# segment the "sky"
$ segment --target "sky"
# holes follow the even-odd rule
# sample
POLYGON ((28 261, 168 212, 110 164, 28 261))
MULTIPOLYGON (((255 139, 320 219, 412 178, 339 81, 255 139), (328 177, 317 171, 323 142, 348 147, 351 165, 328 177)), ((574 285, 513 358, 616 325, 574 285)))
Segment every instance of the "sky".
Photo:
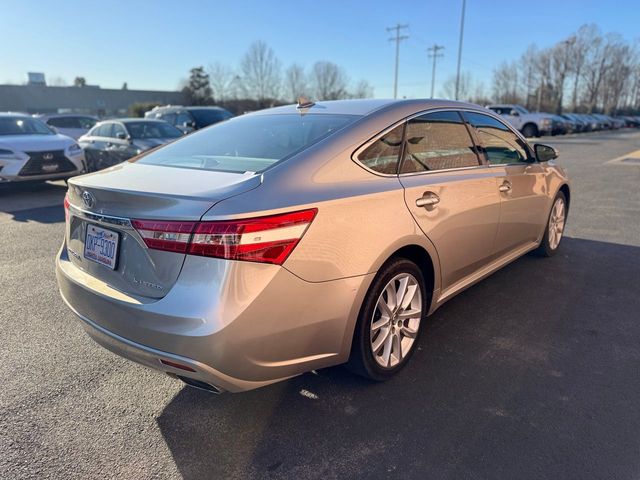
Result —
MULTIPOLYGON (((0 83, 24 83, 28 72, 44 72, 48 80, 60 77, 71 83, 76 76, 84 76, 89 84, 97 84, 104 88, 120 88, 125 81, 130 89, 175 90, 186 77, 191 67, 219 62, 236 67, 252 42, 262 39, 270 46, 285 67, 295 61, 309 69, 318 60, 332 61, 343 67, 353 84, 363 78, 373 85, 376 98, 393 97, 395 47, 386 28, 398 23, 410 25, 404 32, 409 38, 401 43, 398 96, 410 98, 430 96, 432 62, 427 56, 427 48, 435 43, 445 47, 436 70, 436 95, 442 95, 442 83, 455 74, 462 0, 274 1, 132 0, 43 2, 39 0, 0 0, 0 26, 3 39, 0 43, 0 83)), ((640 40, 640 6, 637 0, 621 0, 611 3, 600 0, 538 0, 531 2, 496 0, 467 0, 461 70, 489 88, 493 69, 503 61, 517 59, 531 43, 544 48, 568 36, 585 23, 596 23, 605 32, 617 32, 630 41, 640 40)))

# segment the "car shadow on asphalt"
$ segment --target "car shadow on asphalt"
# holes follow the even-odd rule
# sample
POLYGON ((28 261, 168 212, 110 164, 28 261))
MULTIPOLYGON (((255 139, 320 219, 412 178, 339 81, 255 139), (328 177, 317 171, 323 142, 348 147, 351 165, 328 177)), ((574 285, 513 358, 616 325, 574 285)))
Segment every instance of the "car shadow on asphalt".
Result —
POLYGON ((242 394, 217 396, 185 386, 156 419, 181 475, 186 479, 205 478, 606 478, 634 476, 640 468, 637 450, 640 440, 640 321, 640 247, 565 237, 559 254, 549 260, 527 255, 448 302, 428 319, 413 359, 399 375, 385 383, 372 383, 350 374, 342 367, 331 368, 242 394))
POLYGON ((63 183, 31 182, 7 184, 0 184, 0 214, 5 213, 11 216, 11 220, 19 222, 35 221, 41 223, 53 223, 64 222, 63 198, 68 188, 63 183))

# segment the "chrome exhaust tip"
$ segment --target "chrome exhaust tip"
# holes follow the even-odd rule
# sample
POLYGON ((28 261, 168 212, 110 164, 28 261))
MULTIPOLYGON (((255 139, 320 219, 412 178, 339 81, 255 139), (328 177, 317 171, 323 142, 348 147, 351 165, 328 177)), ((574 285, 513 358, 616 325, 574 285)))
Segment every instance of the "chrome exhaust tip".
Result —
POLYGON ((176 375, 178 379, 179 379, 189 386, 215 394, 219 394, 223 393, 223 390, 216 386, 205 382, 187 377, 180 375, 176 375))

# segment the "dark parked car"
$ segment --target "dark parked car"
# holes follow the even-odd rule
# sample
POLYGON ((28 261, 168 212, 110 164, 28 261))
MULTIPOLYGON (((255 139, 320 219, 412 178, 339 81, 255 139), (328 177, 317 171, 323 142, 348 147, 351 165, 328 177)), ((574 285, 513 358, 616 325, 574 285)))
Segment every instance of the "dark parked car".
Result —
POLYGON ((163 121, 134 118, 130 119, 119 119, 100 122, 85 135, 79 139, 80 146, 84 149, 88 172, 100 170, 127 160, 145 151, 170 142, 182 136, 183 132, 163 121))
POLYGON ((231 113, 223 108, 214 106, 208 107, 201 106, 197 107, 171 106, 162 106, 145 113, 145 118, 152 119, 163 120, 179 129, 185 133, 191 132, 228 119, 234 117, 231 113))

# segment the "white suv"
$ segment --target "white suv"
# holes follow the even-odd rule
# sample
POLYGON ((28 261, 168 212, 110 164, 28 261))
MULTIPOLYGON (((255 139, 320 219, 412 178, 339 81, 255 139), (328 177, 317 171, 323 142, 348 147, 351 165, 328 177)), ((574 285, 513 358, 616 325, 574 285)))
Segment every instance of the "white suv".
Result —
POLYGON ((555 120, 552 115, 541 113, 532 113, 520 105, 512 104, 496 104, 494 105, 487 105, 487 108, 504 117, 509 123, 520 131, 526 138, 536 137, 544 135, 549 135, 553 133, 555 120))
POLYGON ((12 113, 0 113, 0 182, 64 179, 85 172, 85 160, 83 150, 73 139, 55 132, 42 121, 27 115, 12 113))

